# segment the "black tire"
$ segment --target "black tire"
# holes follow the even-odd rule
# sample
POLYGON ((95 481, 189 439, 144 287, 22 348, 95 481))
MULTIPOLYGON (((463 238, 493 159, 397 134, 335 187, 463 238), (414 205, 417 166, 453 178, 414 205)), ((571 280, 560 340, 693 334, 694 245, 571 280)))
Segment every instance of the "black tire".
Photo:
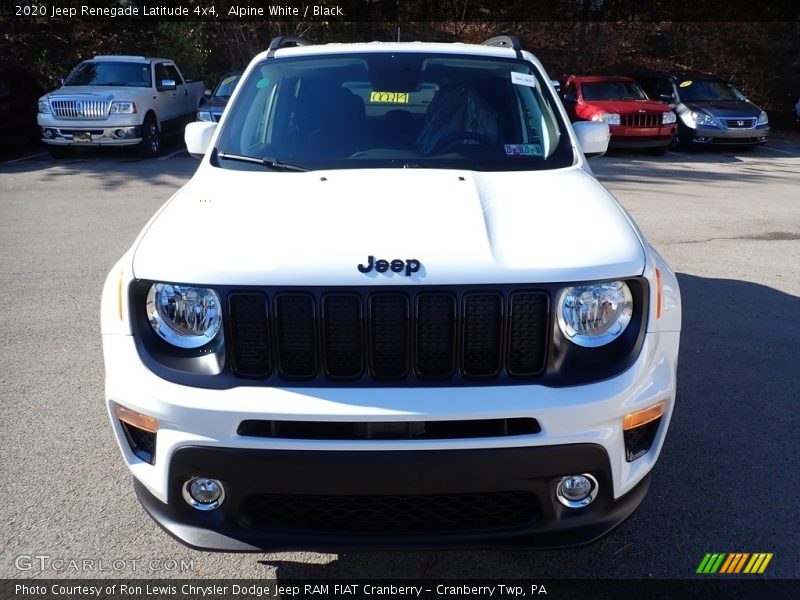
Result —
POLYGON ((74 154, 74 147, 67 145, 48 145, 47 148, 49 153, 52 158, 57 159, 64 159, 69 157, 74 154))
POLYGON ((154 116, 151 113, 146 116, 142 126, 142 140, 137 146, 137 150, 140 155, 146 157, 156 157, 161 153, 163 146, 163 141, 160 128, 154 116))

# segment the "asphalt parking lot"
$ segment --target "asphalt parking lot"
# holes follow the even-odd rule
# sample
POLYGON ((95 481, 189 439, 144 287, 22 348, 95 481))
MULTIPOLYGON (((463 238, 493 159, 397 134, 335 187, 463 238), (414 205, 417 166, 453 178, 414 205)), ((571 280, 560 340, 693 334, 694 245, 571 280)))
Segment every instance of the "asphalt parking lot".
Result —
MULTIPOLYGON (((800 136, 786 134, 753 151, 670 152, 663 157, 630 154, 607 156, 591 161, 597 176, 611 189, 678 274, 685 304, 677 408, 647 499, 629 521, 603 540, 581 549, 553 552, 380 552, 336 554, 297 553, 242 555, 203 553, 186 548, 162 532, 139 506, 110 430, 103 404, 103 369, 99 323, 100 290, 106 274, 156 209, 191 176, 198 163, 175 145, 160 159, 143 160, 128 151, 88 151, 58 162, 35 147, 0 155, 0 299, 3 310, 0 320, 0 472, 6 498, 0 505, 0 577, 119 577, 330 578, 379 577, 690 578, 706 552, 773 552, 765 578, 800 577, 800 474, 797 445, 800 422, 800 136), (57 570, 33 558, 105 560, 106 570, 57 570), (169 560, 184 561, 185 570, 169 568, 169 560)), ((195 233, 187 243, 203 243, 195 233)))

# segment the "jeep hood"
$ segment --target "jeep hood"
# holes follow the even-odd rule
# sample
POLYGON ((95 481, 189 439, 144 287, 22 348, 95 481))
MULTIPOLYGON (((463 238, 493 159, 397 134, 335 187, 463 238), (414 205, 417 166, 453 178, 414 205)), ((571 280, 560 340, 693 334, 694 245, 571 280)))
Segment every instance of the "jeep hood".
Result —
POLYGON ((669 112, 670 108, 662 103, 650 100, 598 100, 596 101, 585 101, 584 104, 588 110, 588 114, 593 114, 603 112, 622 114, 637 114, 641 111, 652 112, 669 112))
POLYGON ((135 248, 133 267, 135 278, 175 282, 217 285, 376 285, 558 282, 616 278, 640 275, 644 267, 644 251, 640 235, 616 200, 591 176, 577 168, 548 171, 488 173, 418 169, 366 169, 294 173, 229 170, 203 165, 192 179, 163 208, 140 235, 135 248), (389 271, 361 273, 356 266, 367 263, 369 255, 389 261, 415 259, 422 264, 418 272, 410 276, 389 271))

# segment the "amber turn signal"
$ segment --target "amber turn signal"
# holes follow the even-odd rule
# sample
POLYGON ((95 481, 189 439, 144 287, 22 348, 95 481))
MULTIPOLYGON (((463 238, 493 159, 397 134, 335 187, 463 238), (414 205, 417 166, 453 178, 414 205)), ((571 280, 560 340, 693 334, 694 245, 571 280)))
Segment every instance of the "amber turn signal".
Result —
POLYGON ((657 419, 663 415, 665 408, 665 402, 662 401, 648 408, 626 415, 623 419, 623 430, 626 431, 640 427, 657 419))
POLYGON ((132 426, 148 432, 155 433, 157 430, 157 420, 154 418, 134 411, 117 404, 115 404, 115 413, 120 421, 132 426))

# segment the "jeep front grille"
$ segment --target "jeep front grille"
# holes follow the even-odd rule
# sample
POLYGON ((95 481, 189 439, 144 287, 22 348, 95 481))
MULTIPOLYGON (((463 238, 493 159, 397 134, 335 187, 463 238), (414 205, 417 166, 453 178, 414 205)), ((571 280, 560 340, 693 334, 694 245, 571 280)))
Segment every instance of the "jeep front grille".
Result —
POLYGON ((110 106, 110 102, 102 100, 59 99, 61 100, 51 100, 51 108, 54 116, 59 118, 76 119, 106 119, 110 106))
POLYGON ((549 295, 544 291, 523 289, 505 293, 491 289, 451 289, 431 291, 421 288, 398 291, 372 288, 349 291, 302 290, 239 291, 228 294, 227 315, 233 372, 240 377, 294 380, 391 381, 412 384, 416 381, 450 380, 454 377, 490 380, 502 374, 529 379, 541 374, 545 367, 549 326, 549 295))
POLYGON ((625 114, 621 115, 621 125, 627 127, 646 128, 659 127, 661 126, 664 112, 651 112, 649 113, 645 113, 625 114))

